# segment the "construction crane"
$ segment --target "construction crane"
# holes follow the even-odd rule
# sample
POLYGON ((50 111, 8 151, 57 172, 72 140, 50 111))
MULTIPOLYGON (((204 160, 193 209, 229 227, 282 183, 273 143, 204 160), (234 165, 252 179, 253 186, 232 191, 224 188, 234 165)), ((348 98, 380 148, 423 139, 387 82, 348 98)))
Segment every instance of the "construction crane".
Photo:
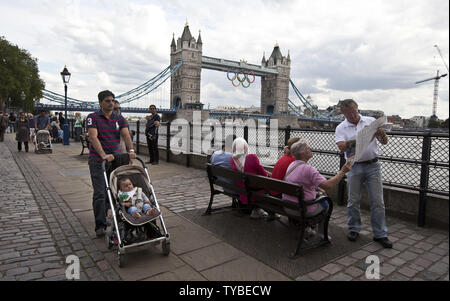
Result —
POLYGON ((448 72, 449 72, 449 69, 445 61, 439 48, 438 45, 434 45, 434 48, 435 46, 439 54, 440 55, 443 62, 448 72))
POLYGON ((422 83, 425 82, 432 80, 435 80, 434 85, 433 108, 432 109, 432 117, 436 117, 437 102, 438 96, 438 90, 439 82, 440 78, 447 76, 447 74, 439 75, 439 70, 437 70, 437 74, 436 77, 431 78, 423 80, 416 82, 416 84, 422 83))

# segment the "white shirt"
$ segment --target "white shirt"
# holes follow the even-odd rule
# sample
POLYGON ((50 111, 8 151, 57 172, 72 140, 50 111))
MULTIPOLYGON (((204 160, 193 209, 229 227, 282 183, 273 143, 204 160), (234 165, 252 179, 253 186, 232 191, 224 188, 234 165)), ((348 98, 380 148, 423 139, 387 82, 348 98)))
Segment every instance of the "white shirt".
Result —
MULTIPOLYGON (((344 142, 350 140, 355 139, 358 132, 366 126, 367 126, 376 119, 372 117, 361 116, 360 114, 360 119, 357 125, 351 123, 346 119, 342 122, 336 127, 335 136, 335 141, 336 143, 340 142, 344 142)), ((379 150, 376 142, 377 138, 374 138, 367 148, 358 162, 370 160, 377 158, 379 154, 379 150)))

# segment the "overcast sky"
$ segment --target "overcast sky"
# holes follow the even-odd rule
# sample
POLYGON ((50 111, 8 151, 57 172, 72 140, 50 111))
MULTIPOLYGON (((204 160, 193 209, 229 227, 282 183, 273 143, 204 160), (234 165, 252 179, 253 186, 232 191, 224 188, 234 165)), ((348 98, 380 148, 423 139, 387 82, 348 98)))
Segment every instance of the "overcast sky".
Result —
MULTIPOLYGON (((173 32, 176 39, 180 37, 187 18, 192 35, 197 38, 200 29, 203 43, 203 55, 239 61, 244 58, 249 63, 260 64, 263 53, 268 57, 277 41, 284 56, 290 51, 291 63, 291 78, 304 96, 310 95, 320 109, 337 103, 340 99, 353 98, 359 103, 361 109, 383 110, 387 115, 399 115, 404 118, 420 115, 431 116, 434 80, 416 86, 415 82, 435 76, 437 71, 448 73, 434 45, 439 46, 448 66, 449 60, 449 0, 334 1, 330 0, 274 1, 269 0, 255 1, 197 1, 175 0, 153 1, 14 1, 0 0, 0 35, 30 52, 38 60, 41 76, 46 84, 46 89, 63 94, 63 85, 59 74, 66 64, 72 75, 68 95, 78 99, 95 101, 99 90, 108 89, 120 94, 140 85, 168 66, 170 62, 170 45, 173 32)), ((202 69, 201 102, 212 108, 222 105, 260 106, 260 78, 248 89, 233 87, 226 77, 226 73, 202 69)), ((169 107, 169 84, 131 105, 146 106, 151 102, 163 107, 169 107)), ((438 117, 445 120, 449 114, 449 77, 441 79, 439 88, 438 117)), ((299 104, 290 88, 291 99, 299 104)))

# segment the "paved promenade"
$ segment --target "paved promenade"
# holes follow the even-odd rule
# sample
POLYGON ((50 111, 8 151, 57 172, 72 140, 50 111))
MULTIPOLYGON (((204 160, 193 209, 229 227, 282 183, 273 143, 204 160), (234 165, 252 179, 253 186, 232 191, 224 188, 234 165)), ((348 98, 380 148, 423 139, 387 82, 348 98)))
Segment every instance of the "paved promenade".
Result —
MULTIPOLYGON (((209 201, 209 186, 205 171, 162 162, 157 166, 149 166, 150 174, 166 225, 171 236, 171 254, 163 257, 160 245, 143 247, 125 256, 125 268, 117 267, 117 250, 107 250, 104 240, 95 238, 92 208, 92 187, 87 162, 87 155, 80 156, 81 144, 72 141, 70 146, 54 145, 53 154, 35 154, 32 146, 29 153, 17 152, 13 134, 6 134, 5 142, 0 144, 0 280, 65 280, 66 255, 78 255, 81 265, 81 280, 220 280, 273 280, 277 281, 306 280, 366 280, 366 256, 377 255, 381 261, 380 280, 449 280, 449 255, 448 232, 431 228, 418 228, 413 224, 394 218, 388 218, 389 237, 394 243, 394 249, 382 249, 380 245, 371 241, 356 249, 350 249, 332 260, 316 262, 314 269, 296 277, 289 276, 281 269, 276 269, 259 260, 206 229, 187 219, 185 213, 206 208, 209 201)), ((346 233, 346 207, 335 206, 331 222, 332 226, 346 233)), ((371 238, 369 214, 363 211, 362 221, 364 226, 361 234, 371 238)), ((215 204, 230 204, 229 199, 219 195, 215 204)), ((318 249, 311 252, 322 252, 318 249)))

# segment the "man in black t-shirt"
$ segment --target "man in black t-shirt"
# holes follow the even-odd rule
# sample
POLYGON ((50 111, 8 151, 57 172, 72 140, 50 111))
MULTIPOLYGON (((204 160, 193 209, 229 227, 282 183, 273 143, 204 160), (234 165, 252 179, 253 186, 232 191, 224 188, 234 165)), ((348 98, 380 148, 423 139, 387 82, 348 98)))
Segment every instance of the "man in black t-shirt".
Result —
POLYGON ((150 161, 146 163, 150 163, 154 165, 159 164, 159 160, 158 137, 158 128, 160 124, 160 116, 156 112, 156 105, 150 105, 149 109, 152 116, 147 117, 147 121, 145 133, 147 139, 147 143, 149 152, 150 161))

